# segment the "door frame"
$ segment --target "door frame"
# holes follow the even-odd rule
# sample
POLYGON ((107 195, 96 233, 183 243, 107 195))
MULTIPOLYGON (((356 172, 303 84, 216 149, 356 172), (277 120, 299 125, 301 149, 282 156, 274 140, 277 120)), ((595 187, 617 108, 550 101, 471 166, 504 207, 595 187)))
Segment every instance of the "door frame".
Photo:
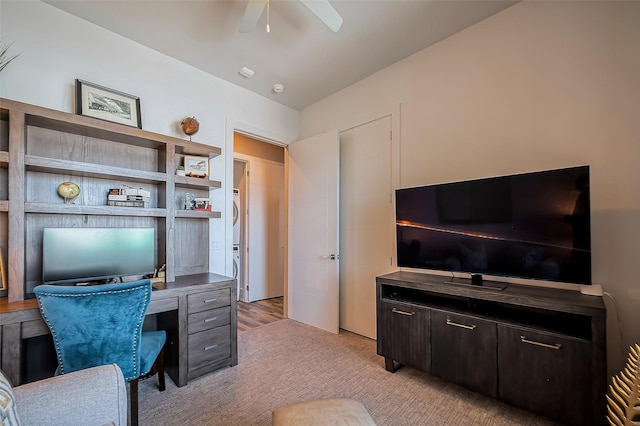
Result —
MULTIPOLYGON (((285 206, 288 201, 287 196, 287 152, 286 147, 292 140, 284 135, 278 134, 235 119, 227 116, 225 128, 224 155, 218 157, 224 157, 224 183, 222 193, 218 199, 224 206, 224 212, 232 212, 233 206, 233 181, 234 159, 234 134, 239 133, 260 141, 283 147, 285 160, 285 206)), ((210 266, 211 271, 232 277, 233 271, 233 231, 232 214, 225 214, 219 227, 210 226, 211 241, 215 241, 215 232, 217 231, 224 235, 223 254, 215 265, 219 269, 215 270, 210 266)), ((287 264, 286 256, 288 251, 287 242, 287 232, 288 220, 286 214, 284 219, 285 245, 284 251, 285 261, 284 267, 286 272, 287 264)), ((285 273, 284 282, 284 315, 287 311, 287 278, 285 273)), ((210 265, 214 265, 214 257, 213 252, 215 244, 212 245, 210 252, 210 265)))
MULTIPOLYGON (((248 266, 249 262, 247 254, 247 248, 249 245, 249 233, 250 225, 247 216, 247 201, 249 198, 249 186, 247 183, 247 175, 250 174, 250 162, 245 159, 236 157, 234 152, 233 163, 233 171, 235 175, 236 162, 243 163, 244 173, 244 186, 240 188, 241 192, 240 199, 240 210, 237 214, 241 216, 241 221, 239 246, 241 258, 241 281, 243 282, 238 283, 238 287, 243 289, 247 295, 245 283, 249 281, 249 270, 248 266)), ((232 189, 236 188, 234 181, 235 177, 232 180, 232 189)), ((242 300, 240 296, 238 293, 238 300, 242 300)), ((232 241, 232 247, 235 245, 232 241)))

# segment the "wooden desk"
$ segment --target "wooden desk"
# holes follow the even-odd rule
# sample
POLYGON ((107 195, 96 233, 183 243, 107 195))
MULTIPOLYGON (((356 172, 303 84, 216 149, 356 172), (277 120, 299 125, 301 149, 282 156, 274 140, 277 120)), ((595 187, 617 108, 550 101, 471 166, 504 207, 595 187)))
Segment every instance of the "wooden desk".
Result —
MULTIPOLYGON (((177 386, 184 386, 191 379, 223 367, 237 365, 237 293, 235 279, 215 274, 198 274, 188 276, 176 277, 175 282, 165 283, 160 289, 154 289, 147 315, 154 328, 167 330, 167 342, 165 346, 166 371, 177 386)), ((42 319, 35 299, 10 303, 4 297, 0 301, 0 366, 14 385, 22 384, 25 379, 25 371, 28 366, 25 350, 25 340, 49 334, 49 330, 42 319)))

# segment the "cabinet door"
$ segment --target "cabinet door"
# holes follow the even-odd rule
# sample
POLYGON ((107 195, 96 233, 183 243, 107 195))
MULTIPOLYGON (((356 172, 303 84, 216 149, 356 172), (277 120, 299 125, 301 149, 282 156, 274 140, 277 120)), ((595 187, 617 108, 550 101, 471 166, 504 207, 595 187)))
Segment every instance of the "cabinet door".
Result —
POLYGON ((387 369, 390 370, 389 365, 390 360, 428 372, 430 368, 429 331, 429 310, 411 305, 400 303, 379 302, 377 320, 378 354, 387 358, 387 369))
POLYGON ((497 333, 495 323, 468 316, 433 310, 431 314, 432 352, 432 373, 443 378, 454 382, 471 390, 495 397, 497 393, 497 333))
POLYGON ((498 325, 499 398, 508 403, 572 425, 583 425, 601 423, 591 418, 590 404, 591 396, 591 376, 590 361, 592 350, 590 343, 579 339, 549 333, 535 332, 520 328, 504 325, 498 325))

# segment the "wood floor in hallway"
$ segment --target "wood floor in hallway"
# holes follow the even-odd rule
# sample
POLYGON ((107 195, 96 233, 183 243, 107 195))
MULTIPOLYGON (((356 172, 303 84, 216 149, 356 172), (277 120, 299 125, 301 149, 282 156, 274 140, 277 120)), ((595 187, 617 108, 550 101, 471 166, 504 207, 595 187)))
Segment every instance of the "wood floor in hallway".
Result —
POLYGON ((238 331, 242 331, 262 325, 277 321, 283 318, 283 297, 278 297, 247 303, 249 302, 238 301, 238 331))

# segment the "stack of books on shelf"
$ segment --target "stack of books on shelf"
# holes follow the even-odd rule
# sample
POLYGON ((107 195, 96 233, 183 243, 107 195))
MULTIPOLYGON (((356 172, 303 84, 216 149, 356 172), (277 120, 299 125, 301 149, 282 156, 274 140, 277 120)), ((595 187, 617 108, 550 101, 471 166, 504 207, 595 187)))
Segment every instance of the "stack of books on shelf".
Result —
POLYGON ((128 207, 149 208, 150 191, 139 188, 133 188, 124 186, 121 188, 113 188, 109 190, 107 201, 107 206, 128 207))

